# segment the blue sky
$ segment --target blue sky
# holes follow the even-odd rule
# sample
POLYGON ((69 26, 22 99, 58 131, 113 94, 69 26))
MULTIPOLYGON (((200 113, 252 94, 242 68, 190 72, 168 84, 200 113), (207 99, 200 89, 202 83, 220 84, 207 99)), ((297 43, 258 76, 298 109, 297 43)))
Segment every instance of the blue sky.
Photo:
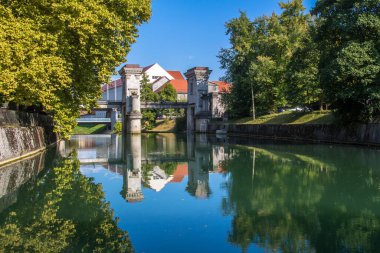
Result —
MULTIPOLYGON (((188 69, 195 66, 206 66, 213 70, 210 80, 218 80, 223 74, 217 56, 220 49, 229 47, 228 37, 226 36, 224 24, 233 18, 238 16, 240 10, 246 12, 251 19, 264 15, 269 15, 274 11, 279 13, 278 0, 152 0, 152 16, 150 21, 140 27, 139 37, 127 57, 128 63, 137 63, 144 66, 157 62, 167 70, 178 70, 183 73, 188 69)), ((304 0, 304 5, 308 10, 314 6, 316 0, 304 0)))

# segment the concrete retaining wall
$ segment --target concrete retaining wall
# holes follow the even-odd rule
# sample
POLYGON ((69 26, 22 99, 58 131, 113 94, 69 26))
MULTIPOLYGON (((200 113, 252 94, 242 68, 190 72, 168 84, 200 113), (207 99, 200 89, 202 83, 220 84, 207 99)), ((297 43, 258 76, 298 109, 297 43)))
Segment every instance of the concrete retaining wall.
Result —
POLYGON ((45 151, 40 153, 23 160, 1 167, 0 172, 0 212, 2 211, 11 205, 17 202, 17 192, 20 187, 26 182, 37 175, 44 167, 45 161, 45 151))
POLYGON ((226 127, 229 134, 242 134, 252 136, 277 139, 297 140, 322 142, 337 143, 352 144, 369 145, 380 146, 380 124, 359 124, 347 126, 329 125, 251 125, 245 124, 237 125, 227 125, 229 126, 213 123, 208 125, 208 132, 215 133, 216 130, 226 127))
POLYGON ((49 116, 31 113, 19 112, 2 109, 0 109, 0 165, 8 162, 34 153, 44 149, 49 145, 56 142, 58 138, 53 132, 53 122, 49 116))

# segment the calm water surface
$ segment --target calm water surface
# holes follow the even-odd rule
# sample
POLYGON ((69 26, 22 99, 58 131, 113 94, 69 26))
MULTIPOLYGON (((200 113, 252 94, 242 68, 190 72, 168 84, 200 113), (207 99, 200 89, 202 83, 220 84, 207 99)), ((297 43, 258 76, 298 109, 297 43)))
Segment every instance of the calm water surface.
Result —
POLYGON ((234 138, 218 139, 213 136, 193 136, 166 134, 151 134, 147 135, 123 137, 114 135, 75 136, 55 149, 15 164, 0 168, 0 246, 6 252, 123 252, 132 250, 139 252, 380 252, 380 150, 343 146, 292 144, 234 138))

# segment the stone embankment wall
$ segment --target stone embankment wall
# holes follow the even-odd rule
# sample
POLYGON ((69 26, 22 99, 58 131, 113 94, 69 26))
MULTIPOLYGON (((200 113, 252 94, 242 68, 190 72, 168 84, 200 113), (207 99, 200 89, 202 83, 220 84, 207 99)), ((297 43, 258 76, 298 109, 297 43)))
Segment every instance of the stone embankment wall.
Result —
POLYGON ((0 165, 22 157, 27 156, 44 149, 49 145, 55 143, 58 138, 53 132, 53 123, 50 116, 32 113, 18 112, 4 109, 0 109, 0 165))
POLYGON ((333 143, 352 144, 380 146, 380 124, 359 124, 346 126, 332 125, 260 125, 238 124, 223 125, 214 123, 208 126, 208 132, 213 133, 218 129, 227 129, 228 134, 241 134, 254 137, 259 137, 275 139, 308 141, 333 143))
POLYGON ((35 155, 14 163, 8 164, 1 167, 0 172, 0 212, 1 212, 12 204, 17 202, 17 194, 18 190, 23 184, 31 179, 36 177, 39 172, 44 168, 46 152, 43 151, 35 155))

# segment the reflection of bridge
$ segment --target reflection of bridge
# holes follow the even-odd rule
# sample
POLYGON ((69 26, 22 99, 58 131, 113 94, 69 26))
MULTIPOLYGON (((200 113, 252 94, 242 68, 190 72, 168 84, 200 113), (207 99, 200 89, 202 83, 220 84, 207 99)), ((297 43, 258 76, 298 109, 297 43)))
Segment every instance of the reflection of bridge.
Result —
MULTIPOLYGON (((79 160, 80 164, 105 164, 118 165, 122 165, 126 162, 120 159, 102 158, 80 158, 79 160)), ((184 162, 188 162, 188 161, 187 157, 162 157, 158 158, 146 157, 148 158, 143 158, 142 157, 141 162, 148 163, 159 163, 172 162, 179 163, 184 162)))
POLYGON ((167 174, 163 168, 170 166, 181 164, 186 164, 188 179, 188 185, 187 190, 190 194, 199 198, 206 198, 210 195, 210 191, 208 181, 210 171, 220 171, 220 161, 224 159, 224 151, 223 147, 211 146, 201 141, 196 146, 191 137, 186 141, 183 137, 172 134, 161 134, 149 137, 138 135, 119 136, 115 135, 79 136, 74 136, 70 141, 60 148, 61 154, 65 156, 74 150, 77 150, 79 162, 83 165, 93 165, 98 164, 112 171, 116 171, 123 176, 123 197, 129 201, 139 201, 143 199, 142 187, 143 183, 148 184, 155 189, 160 189, 173 178, 172 174, 167 174), (150 171, 146 171, 149 167, 150 171))

